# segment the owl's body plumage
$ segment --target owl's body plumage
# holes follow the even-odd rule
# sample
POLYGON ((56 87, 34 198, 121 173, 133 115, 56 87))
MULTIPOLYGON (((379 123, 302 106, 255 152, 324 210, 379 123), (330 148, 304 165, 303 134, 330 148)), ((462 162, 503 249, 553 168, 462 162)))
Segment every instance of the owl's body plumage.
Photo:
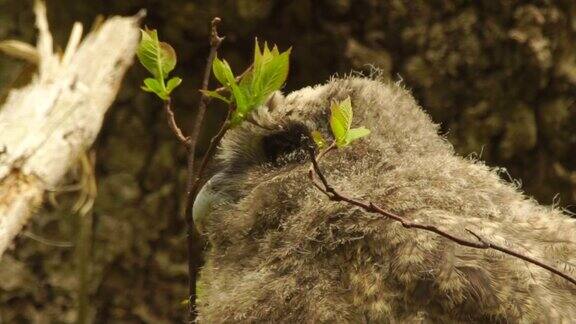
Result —
POLYGON ((253 120, 229 131, 218 154, 224 170, 212 179, 211 188, 227 198, 214 206, 204 226, 210 246, 201 275, 202 295, 199 304, 199 321, 209 323, 228 322, 345 323, 454 322, 567 323, 576 320, 576 286, 543 269, 493 250, 481 250, 460 246, 433 233, 403 228, 400 224, 342 202, 331 202, 312 185, 307 176, 309 162, 302 150, 296 149, 285 154, 271 154, 263 149, 291 134, 294 125, 303 125, 308 129, 318 129, 327 137, 330 102, 350 96, 354 107, 354 127, 365 126, 373 132, 349 147, 332 152, 323 159, 321 165, 330 183, 349 196, 378 204, 410 220, 435 225, 452 234, 472 239, 465 229, 470 229, 487 239, 538 259, 576 277, 576 221, 552 208, 539 205, 482 163, 456 156, 451 145, 438 134, 438 128, 416 103, 410 93, 398 85, 364 78, 333 79, 327 84, 294 92, 285 97, 277 96, 254 113, 253 120))

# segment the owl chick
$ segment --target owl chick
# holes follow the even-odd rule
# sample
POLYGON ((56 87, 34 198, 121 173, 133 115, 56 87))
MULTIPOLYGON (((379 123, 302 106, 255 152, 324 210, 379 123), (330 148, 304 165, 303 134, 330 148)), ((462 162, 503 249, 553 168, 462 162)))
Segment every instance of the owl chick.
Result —
POLYGON ((533 257, 576 277, 576 221, 552 208, 539 205, 499 177, 496 171, 477 161, 456 156, 452 147, 438 132, 438 128, 416 102, 410 93, 397 84, 359 77, 332 79, 326 84, 302 89, 284 97, 277 94, 255 112, 251 121, 231 130, 224 138, 218 154, 220 170, 203 189, 196 204, 202 215, 195 216, 209 244, 201 279, 202 294, 199 301, 199 321, 207 323, 271 322, 286 323, 396 323, 415 322, 438 323, 567 323, 576 321, 576 286, 541 268, 497 251, 468 248, 429 232, 404 228, 398 223, 342 202, 333 202, 312 186, 307 174, 310 162, 301 137, 316 129, 329 138, 328 120, 331 102, 350 97, 354 108, 354 127, 365 126, 373 133, 349 147, 332 152, 323 159, 321 164, 328 181, 339 191, 351 197, 377 204, 412 221, 434 225, 454 235, 471 239, 468 229, 493 242, 533 257))

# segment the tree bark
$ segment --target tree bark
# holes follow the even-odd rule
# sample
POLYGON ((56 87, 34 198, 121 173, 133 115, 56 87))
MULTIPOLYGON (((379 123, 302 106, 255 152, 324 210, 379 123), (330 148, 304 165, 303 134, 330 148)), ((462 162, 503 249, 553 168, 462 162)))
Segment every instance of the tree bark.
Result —
POLYGON ((77 159, 79 154, 91 146, 101 128, 103 117, 115 98, 126 70, 131 65, 139 38, 139 24, 142 14, 131 17, 112 17, 94 30, 81 42, 82 24, 75 23, 69 41, 63 54, 54 51, 52 37, 48 27, 44 2, 37 1, 35 5, 36 23, 40 34, 36 47, 38 62, 38 73, 28 86, 10 91, 5 103, 0 109, 0 257, 42 202, 43 193, 56 187, 77 159))

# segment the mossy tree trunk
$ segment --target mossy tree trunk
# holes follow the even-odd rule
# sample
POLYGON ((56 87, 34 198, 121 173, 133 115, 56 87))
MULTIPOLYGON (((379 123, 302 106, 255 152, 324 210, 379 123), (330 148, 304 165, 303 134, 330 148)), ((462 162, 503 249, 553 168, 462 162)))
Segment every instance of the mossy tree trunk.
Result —
MULTIPOLYGON (((140 7, 149 9, 145 25, 158 29, 162 37, 174 46, 179 55, 179 74, 185 81, 175 94, 176 113, 184 125, 191 125, 203 65, 208 48, 206 41, 210 18, 218 14, 223 20, 222 31, 227 37, 221 52, 238 71, 245 67, 252 54, 253 36, 278 43, 281 48, 293 46, 293 57, 287 90, 322 82, 335 73, 346 73, 353 69, 368 70, 366 64, 373 64, 394 80, 402 79, 432 116, 460 154, 478 156, 490 165, 506 167, 511 178, 521 180, 524 189, 544 204, 555 203, 574 211, 576 200, 576 20, 576 4, 573 0, 542 1, 381 1, 359 0, 318 1, 308 0, 282 1, 239 0, 235 1, 153 1, 133 0, 102 2, 64 0, 52 4, 51 18, 60 29, 60 40, 64 40, 73 20, 81 17, 86 24, 98 14, 134 14, 140 7)), ((167 129, 159 103, 138 89, 145 71, 134 69, 129 75, 97 143, 97 174, 99 194, 94 210, 94 266, 90 292, 96 321, 168 322, 181 321, 185 313, 180 303, 186 296, 186 247, 183 221, 177 217, 182 202, 186 155, 167 129)), ((75 271, 69 270, 73 256, 69 249, 48 246, 22 236, 14 251, 0 262, 0 317, 6 321, 40 318, 74 318, 75 271)), ((30 10, 21 2, 0 0, 0 36, 30 40, 33 34, 30 10)), ((28 230, 51 239, 74 240, 74 223, 63 210, 46 210, 36 219, 28 230)), ((11 64, 0 66, 0 80, 15 80, 20 67, 11 64)), ((214 124, 223 117, 224 107, 214 106, 208 121, 214 124)))

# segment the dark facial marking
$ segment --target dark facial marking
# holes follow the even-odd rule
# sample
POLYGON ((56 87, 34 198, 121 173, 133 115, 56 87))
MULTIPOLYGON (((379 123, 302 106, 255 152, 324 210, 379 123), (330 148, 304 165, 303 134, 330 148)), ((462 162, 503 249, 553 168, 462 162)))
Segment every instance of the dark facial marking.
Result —
POLYGON ((304 125, 299 123, 295 123, 290 125, 285 129, 279 132, 264 137, 262 141, 262 146, 267 162, 271 163, 274 165, 282 165, 291 160, 290 157, 300 160, 300 156, 299 151, 303 151, 306 145, 310 145, 309 129, 304 125))

